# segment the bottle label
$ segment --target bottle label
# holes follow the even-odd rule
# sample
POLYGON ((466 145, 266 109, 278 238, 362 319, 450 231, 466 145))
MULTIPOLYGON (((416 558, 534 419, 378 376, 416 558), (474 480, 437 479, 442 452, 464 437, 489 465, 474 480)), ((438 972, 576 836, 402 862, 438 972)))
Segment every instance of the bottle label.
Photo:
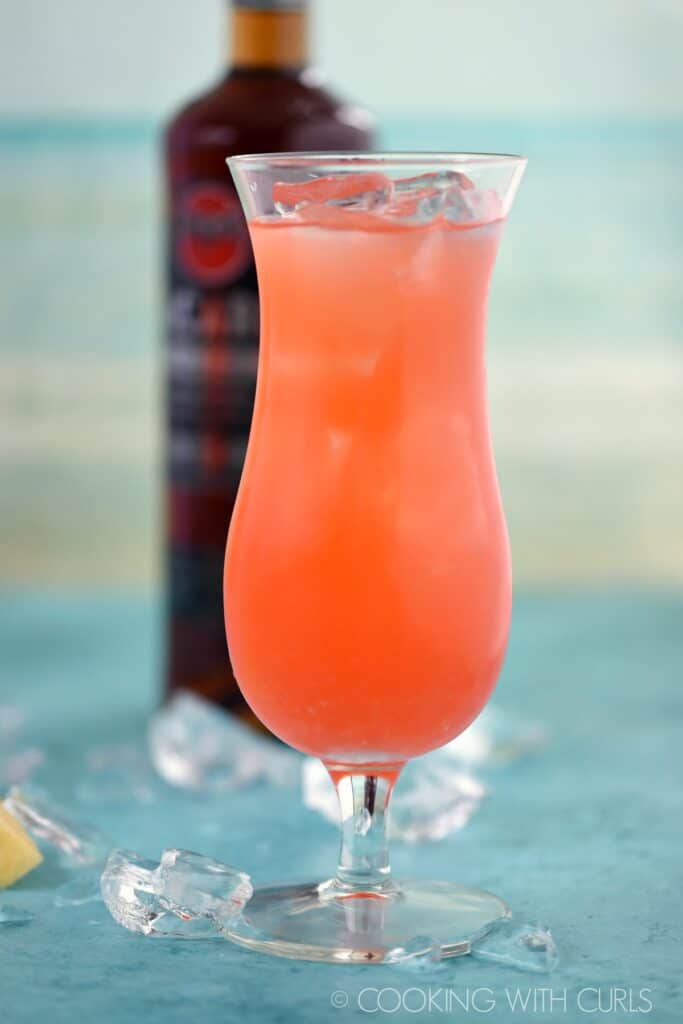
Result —
POLYGON ((226 652, 221 585, 226 535, 238 489, 254 399, 258 349, 258 295, 248 230, 236 193, 228 181, 199 180, 177 188, 172 192, 166 317, 167 427, 167 579, 169 603, 169 685, 194 688, 224 699, 239 699, 226 652))
POLYGON ((214 183, 200 183, 183 190, 176 199, 174 214, 175 240, 174 259, 177 270, 186 280, 204 287, 224 287, 240 277, 251 263, 251 252, 248 231, 236 193, 230 187, 214 183))
POLYGON ((251 420, 256 381, 258 354, 258 299, 254 282, 246 281, 223 290, 205 290, 178 284, 168 296, 167 317, 167 380, 170 423, 172 430, 190 427, 195 429, 247 431, 251 420))

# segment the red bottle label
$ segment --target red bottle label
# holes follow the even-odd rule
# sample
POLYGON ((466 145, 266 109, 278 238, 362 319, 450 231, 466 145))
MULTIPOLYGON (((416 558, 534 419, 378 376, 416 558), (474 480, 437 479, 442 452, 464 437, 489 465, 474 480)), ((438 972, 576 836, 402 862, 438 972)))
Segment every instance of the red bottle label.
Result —
POLYGON ((251 263, 251 252, 248 232, 237 195, 229 187, 213 183, 201 183, 192 186, 181 193, 176 200, 174 257, 177 268, 188 281, 207 287, 223 287, 238 279, 251 263))

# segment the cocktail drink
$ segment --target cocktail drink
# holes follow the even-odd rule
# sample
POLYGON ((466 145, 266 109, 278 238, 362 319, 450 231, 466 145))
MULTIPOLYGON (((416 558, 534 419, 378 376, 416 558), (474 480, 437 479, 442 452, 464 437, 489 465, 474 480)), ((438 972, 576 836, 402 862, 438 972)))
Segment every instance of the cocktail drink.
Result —
POLYGON ((228 642, 236 678, 254 713, 286 743, 324 760, 339 791, 344 826, 338 875, 323 884, 258 891, 233 937, 245 944, 287 955, 319 959, 380 960, 418 934, 433 936, 446 951, 464 952, 468 940, 506 912, 505 904, 489 894, 442 883, 396 883, 389 873, 384 835, 385 807, 404 761, 443 745, 461 732, 486 704, 503 660, 510 619, 510 559, 487 421, 484 340, 488 287, 504 220, 525 165, 516 157, 407 155, 393 157, 290 155, 237 157, 230 161, 249 223, 259 279, 262 330, 256 403, 246 462, 228 542, 224 592, 228 642))

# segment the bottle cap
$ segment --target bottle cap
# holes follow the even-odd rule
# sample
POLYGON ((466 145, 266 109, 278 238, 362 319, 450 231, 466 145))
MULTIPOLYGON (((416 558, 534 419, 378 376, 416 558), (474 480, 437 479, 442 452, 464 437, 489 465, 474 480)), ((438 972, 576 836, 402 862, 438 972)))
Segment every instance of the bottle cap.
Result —
POLYGON ((308 0, 232 0, 233 6, 243 9, 248 9, 258 11, 299 11, 305 9, 308 5, 308 0))

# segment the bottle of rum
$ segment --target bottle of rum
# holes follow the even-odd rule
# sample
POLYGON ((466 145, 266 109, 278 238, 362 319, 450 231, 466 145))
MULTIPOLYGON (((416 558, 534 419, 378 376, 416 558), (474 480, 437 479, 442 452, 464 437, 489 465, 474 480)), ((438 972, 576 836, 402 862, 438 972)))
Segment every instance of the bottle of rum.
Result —
POLYGON ((372 121, 368 113, 335 97, 321 83, 320 75, 309 65, 309 4, 304 0, 232 0, 229 6, 230 62, 219 83, 178 112, 167 126, 164 139, 166 184, 167 274, 165 322, 166 390, 166 693, 185 687, 248 719, 250 715, 231 671, 225 637, 222 603, 222 575, 226 535, 240 477, 250 423, 255 388, 258 342, 257 284, 247 229, 226 163, 228 155, 253 152, 367 150, 373 146, 372 121))

